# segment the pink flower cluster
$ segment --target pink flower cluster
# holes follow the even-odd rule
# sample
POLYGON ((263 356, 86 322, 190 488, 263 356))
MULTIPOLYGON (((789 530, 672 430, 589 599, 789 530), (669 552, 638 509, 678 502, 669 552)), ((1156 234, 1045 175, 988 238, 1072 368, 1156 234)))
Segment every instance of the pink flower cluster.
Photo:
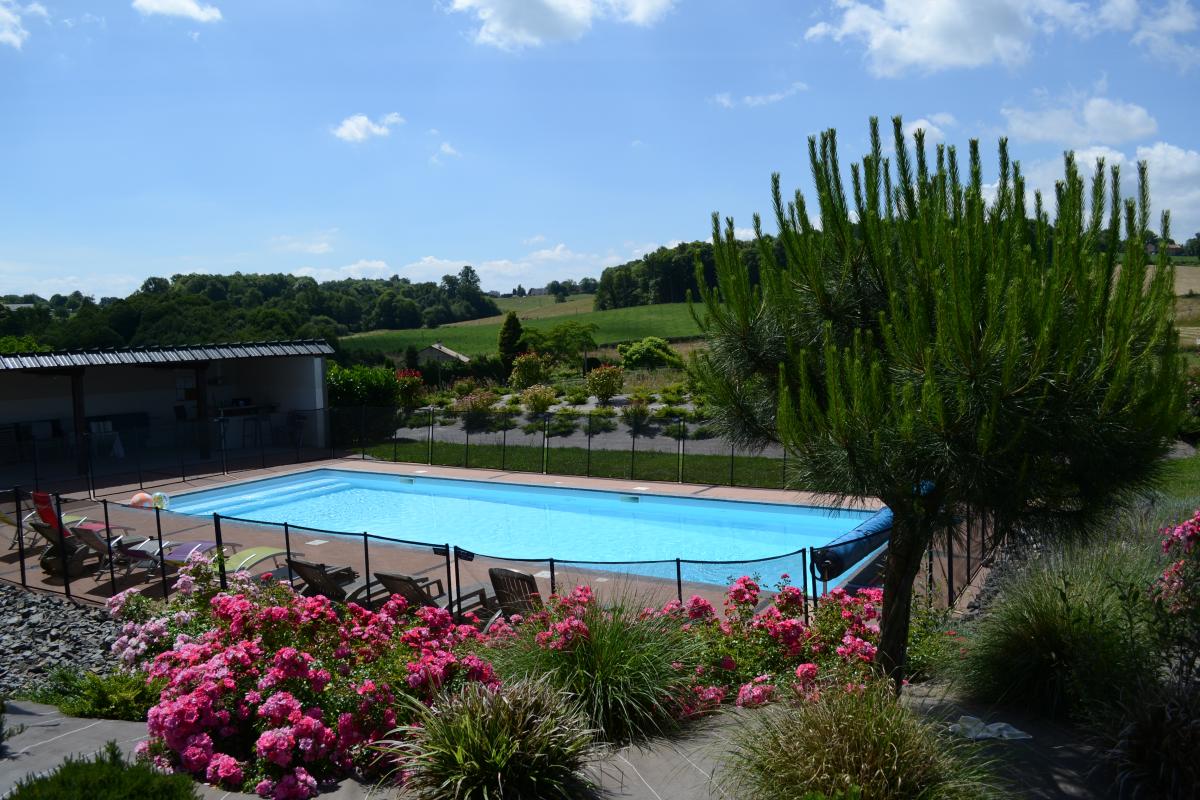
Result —
POLYGON ((302 598, 285 591, 255 595, 218 593, 210 598, 208 620, 214 627, 161 653, 148 665, 147 677, 166 679, 166 688, 148 716, 149 744, 145 754, 161 764, 233 790, 251 786, 261 795, 279 800, 315 796, 319 781, 367 766, 363 747, 397 727, 400 690, 429 702, 437 689, 455 680, 498 684, 490 664, 461 646, 483 638, 474 626, 455 624, 448 611, 423 608, 410 613, 403 598, 393 597, 376 613, 351 604, 341 614, 325 597, 302 598), (397 688, 380 678, 394 675, 397 665, 407 679, 397 688))
POLYGON ((1166 567, 1156 582, 1154 592, 1162 601, 1169 612, 1175 615, 1193 614, 1200 615, 1200 545, 1200 510, 1196 510, 1191 518, 1177 525, 1166 528, 1162 531, 1163 536, 1162 547, 1164 553, 1175 556, 1176 560, 1166 567))

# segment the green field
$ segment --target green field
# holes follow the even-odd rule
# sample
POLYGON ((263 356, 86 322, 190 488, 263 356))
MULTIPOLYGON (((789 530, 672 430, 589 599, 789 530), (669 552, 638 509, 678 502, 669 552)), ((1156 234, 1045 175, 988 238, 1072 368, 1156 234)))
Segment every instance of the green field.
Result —
MULTIPOLYGON (((523 326, 545 330, 567 320, 597 325, 596 342, 601 345, 637 340, 651 335, 671 339, 696 337, 700 334, 686 303, 640 306, 599 312, 589 311, 552 315, 547 312, 571 305, 574 299, 563 304, 554 304, 529 305, 528 309, 518 309, 518 315, 529 314, 531 318, 523 320, 523 326)), ((469 355, 496 353, 501 317, 436 328, 370 332, 346 338, 341 341, 347 350, 401 354, 410 344, 420 348, 439 341, 454 350, 469 355)), ((544 300, 539 298, 519 298, 517 302, 544 300)), ((577 304, 591 308, 589 300, 577 304)))

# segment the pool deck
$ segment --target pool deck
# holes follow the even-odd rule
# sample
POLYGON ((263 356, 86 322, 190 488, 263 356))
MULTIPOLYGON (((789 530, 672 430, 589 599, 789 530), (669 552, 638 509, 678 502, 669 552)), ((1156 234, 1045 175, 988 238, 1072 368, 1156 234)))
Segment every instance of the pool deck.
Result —
MULTIPOLYGON (((357 471, 396 475, 460 479, 518 485, 581 489, 776 504, 876 510, 882 505, 873 499, 841 504, 834 498, 809 492, 537 474, 506 471, 444 467, 351 458, 254 470, 228 475, 208 475, 146 488, 172 495, 325 469, 357 471)), ((534 573, 545 594, 550 591, 551 573, 548 562, 524 562, 482 558, 458 562, 458 575, 448 574, 445 557, 436 555, 430 547, 402 547, 374 537, 366 548, 360 537, 318 535, 294 529, 288 542, 294 555, 329 565, 350 565, 361 574, 389 571, 440 579, 446 587, 459 581, 463 587, 488 586, 488 567, 504 566, 534 573)), ((141 489, 137 484, 106 489, 95 498, 63 497, 63 513, 86 515, 90 521, 104 521, 103 500, 108 499, 108 519, 115 535, 156 539, 160 522, 164 541, 214 540, 213 522, 211 518, 164 513, 157 522, 152 511, 120 505, 141 489)), ((621 571, 620 567, 601 568, 555 564, 554 575, 558 587, 587 582, 602 596, 633 595, 649 604, 662 604, 677 595, 676 582, 621 571)), ((71 581, 71 595, 85 602, 102 603, 116 591, 139 586, 146 595, 163 597, 164 583, 169 589, 173 569, 137 572, 126 576, 103 573, 94 578, 98 561, 90 559, 86 574, 71 581)), ((229 549, 267 546, 286 549, 282 528, 222 520, 222 539, 229 549)), ((46 574, 34 555, 42 549, 39 545, 26 552, 23 581, 32 588, 62 594, 67 590, 62 578, 46 574)), ((21 583, 21 560, 15 548, 0 554, 0 580, 21 583)), ((683 595, 699 594, 718 604, 723 596, 723 585, 682 582, 683 595)), ((281 558, 261 565, 253 572, 272 571, 278 576, 284 564, 281 558)))

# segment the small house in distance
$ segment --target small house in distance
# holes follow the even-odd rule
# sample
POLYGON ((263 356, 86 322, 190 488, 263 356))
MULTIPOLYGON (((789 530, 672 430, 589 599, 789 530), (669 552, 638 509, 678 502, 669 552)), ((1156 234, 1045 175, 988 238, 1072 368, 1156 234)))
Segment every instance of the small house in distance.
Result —
POLYGON ((418 363, 424 364, 430 362, 451 362, 470 363, 470 358, 447 347, 440 342, 436 342, 422 349, 418 353, 418 363))

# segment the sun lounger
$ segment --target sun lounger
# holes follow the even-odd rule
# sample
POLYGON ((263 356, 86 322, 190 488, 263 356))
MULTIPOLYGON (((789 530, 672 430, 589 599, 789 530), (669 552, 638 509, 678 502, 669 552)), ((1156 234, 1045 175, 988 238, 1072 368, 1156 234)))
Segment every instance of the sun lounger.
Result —
POLYGON ((287 562, 291 572, 304 581, 304 585, 300 590, 304 596, 312 596, 323 595, 334 601, 341 602, 370 603, 387 597, 386 590, 376 582, 361 578, 349 567, 339 567, 331 568, 326 565, 289 557, 287 562))
MULTIPOLYGON (((235 572, 244 571, 253 574, 256 567, 266 561, 272 561, 273 569, 281 569, 279 557, 288 555, 285 550, 267 546, 256 546, 225 556, 225 567, 227 572, 235 572)), ((303 555, 303 553, 293 553, 293 555, 303 555)))
MULTIPOLYGON (((162 553, 163 560, 169 565, 180 566, 186 564, 190 557, 195 553, 207 554, 212 553, 215 557, 216 543, 205 540, 190 540, 181 542, 165 544, 162 553)), ((233 543, 225 542, 222 547, 231 552, 236 552, 240 545, 233 543)))
MULTIPOLYGON (((19 537, 24 537, 24 545, 29 548, 36 544, 38 535, 30 523, 37 518, 37 511, 30 511, 23 516, 20 525, 14 517, 0 511, 0 525, 4 525, 12 528, 12 535, 8 549, 17 549, 19 537)), ((78 515, 63 515, 63 523, 68 527, 86 522, 87 517, 78 515)))
POLYGON ((466 590, 460 596, 461 606, 448 596, 441 579, 420 578, 398 573, 376 572, 375 577, 389 595, 400 595, 413 607, 430 607, 445 608, 457 614, 464 614, 488 607, 488 600, 485 587, 476 586, 466 590), (443 597, 447 597, 444 606, 437 601, 443 597))
POLYGON ((526 615, 544 608, 535 577, 522 571, 505 568, 489 568, 489 575, 495 594, 495 599, 501 612, 507 617, 515 614, 526 615))

